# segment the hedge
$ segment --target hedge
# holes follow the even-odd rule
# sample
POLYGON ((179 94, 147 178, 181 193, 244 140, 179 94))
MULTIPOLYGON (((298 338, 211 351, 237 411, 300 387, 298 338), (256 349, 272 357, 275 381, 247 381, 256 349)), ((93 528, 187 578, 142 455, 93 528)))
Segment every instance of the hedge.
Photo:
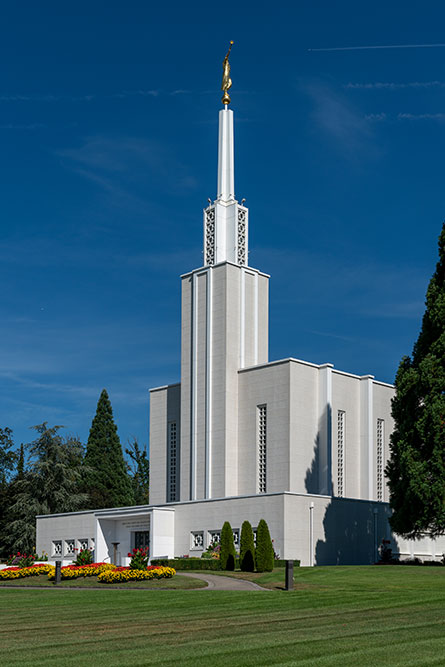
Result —
MULTIPOLYGON (((153 559, 150 564, 156 566, 172 567, 177 570, 202 570, 213 571, 222 569, 221 568, 219 559, 204 559, 191 557, 193 558, 158 559, 153 559)), ((274 560, 274 568, 284 568, 286 564, 286 560, 274 560)), ((300 566, 300 560, 293 560, 294 567, 300 566)), ((239 569, 239 561, 237 558, 235 565, 235 569, 239 569)))
POLYGON ((178 558, 176 559, 153 559, 150 564, 152 565, 159 566, 172 567, 177 570, 221 570, 221 567, 219 559, 182 558, 178 558))

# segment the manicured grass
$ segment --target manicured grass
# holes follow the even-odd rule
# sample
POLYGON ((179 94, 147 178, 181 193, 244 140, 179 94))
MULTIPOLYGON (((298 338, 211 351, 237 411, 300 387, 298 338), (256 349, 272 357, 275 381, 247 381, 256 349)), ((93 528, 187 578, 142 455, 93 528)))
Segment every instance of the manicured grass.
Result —
MULTIPOLYGON (((130 581, 117 584, 104 584, 98 583, 96 577, 80 577, 76 579, 71 579, 63 580, 56 586, 59 588, 101 588, 126 589, 173 590, 195 589, 197 588, 206 587, 206 583, 197 579, 192 579, 177 574, 172 579, 167 579, 139 581, 130 581)), ((54 583, 48 580, 47 574, 38 576, 17 579, 0 581, 0 588, 4 588, 12 586, 21 588, 26 587, 54 587, 54 583)))
POLYGON ((0 589, 0 662, 6 666, 71 665, 93 664, 97 666, 139 665, 224 666, 314 665, 318 666, 431 665, 444 664, 445 647, 445 568, 392 566, 388 567, 350 567, 300 568, 295 570, 295 591, 253 591, 249 592, 197 591, 121 591, 109 588, 93 591, 8 589, 0 589))
MULTIPOLYGON (((238 579, 252 581, 265 588, 272 590, 284 590, 285 586, 285 568, 277 568, 272 571, 274 572, 259 573, 255 572, 229 571, 215 570, 217 571, 196 571, 190 570, 190 573, 216 575, 223 576, 227 576, 238 579)), ((294 571, 298 570, 300 568, 295 568, 294 571)))

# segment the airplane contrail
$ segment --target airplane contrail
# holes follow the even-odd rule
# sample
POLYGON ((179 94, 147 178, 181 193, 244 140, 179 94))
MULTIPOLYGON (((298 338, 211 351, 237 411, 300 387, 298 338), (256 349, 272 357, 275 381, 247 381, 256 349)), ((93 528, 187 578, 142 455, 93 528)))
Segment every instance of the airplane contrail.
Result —
POLYGON ((438 43, 436 44, 417 44, 395 45, 377 45, 363 46, 341 47, 319 48, 310 48, 307 50, 313 52, 330 51, 351 51, 355 50, 386 49, 395 49, 418 48, 434 48, 445 47, 445 43, 438 43))

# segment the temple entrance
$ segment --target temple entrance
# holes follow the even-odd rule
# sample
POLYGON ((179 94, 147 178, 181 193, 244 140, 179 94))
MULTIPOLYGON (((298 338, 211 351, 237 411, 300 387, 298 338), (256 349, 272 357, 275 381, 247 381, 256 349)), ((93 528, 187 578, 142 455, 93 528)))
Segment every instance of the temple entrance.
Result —
POLYGON ((139 549, 149 548, 150 542, 150 531, 136 531, 134 534, 134 548, 139 549))

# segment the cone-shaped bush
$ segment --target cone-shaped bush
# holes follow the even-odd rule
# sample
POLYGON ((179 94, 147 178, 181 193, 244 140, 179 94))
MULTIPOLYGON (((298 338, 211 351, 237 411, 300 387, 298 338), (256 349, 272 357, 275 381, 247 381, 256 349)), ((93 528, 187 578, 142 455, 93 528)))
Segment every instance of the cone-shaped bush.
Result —
POLYGON ((230 523, 226 521, 223 525, 221 532, 221 537, 220 564, 222 570, 235 570, 235 563, 236 553, 234 544, 233 533, 230 523))
POLYGON ((267 523, 264 519, 261 519, 258 525, 257 531, 256 556, 256 570, 259 572, 272 571, 274 564, 274 551, 267 523))
POLYGON ((240 540, 240 567, 242 571, 253 572, 255 567, 255 553, 254 536, 252 527, 249 521, 244 521, 242 525, 240 540))

